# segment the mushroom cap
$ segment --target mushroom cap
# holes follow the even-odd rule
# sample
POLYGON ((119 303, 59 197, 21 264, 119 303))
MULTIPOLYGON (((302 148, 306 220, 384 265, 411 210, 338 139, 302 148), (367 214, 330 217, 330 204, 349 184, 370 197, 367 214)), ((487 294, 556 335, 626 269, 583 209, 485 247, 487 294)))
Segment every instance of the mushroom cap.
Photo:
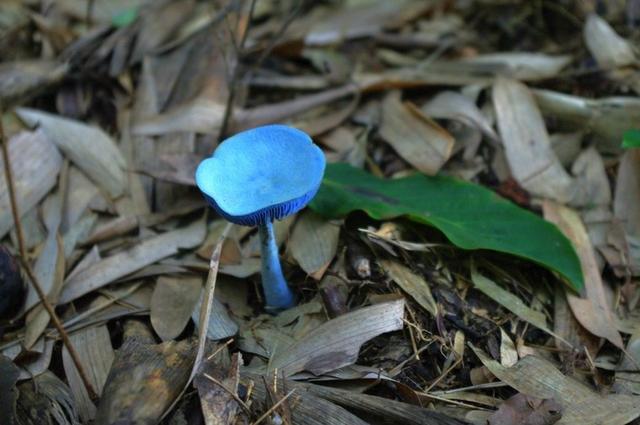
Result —
POLYGON ((252 226, 276 219, 281 219, 302 209, 315 195, 319 188, 325 170, 325 160, 323 152, 315 145, 307 134, 297 129, 283 125, 268 125, 241 132, 223 141, 211 156, 200 163, 196 171, 195 178, 198 187, 218 213, 233 223, 252 226))

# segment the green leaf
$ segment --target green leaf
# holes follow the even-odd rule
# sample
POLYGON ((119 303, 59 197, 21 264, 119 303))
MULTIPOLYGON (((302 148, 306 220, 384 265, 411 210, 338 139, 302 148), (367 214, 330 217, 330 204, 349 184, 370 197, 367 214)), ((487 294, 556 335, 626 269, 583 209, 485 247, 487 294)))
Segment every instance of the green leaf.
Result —
POLYGON ((640 147, 640 130, 634 129, 625 132, 623 136, 623 140, 622 147, 625 148, 636 148, 640 147))
POLYGON ((515 255, 531 260, 557 272, 564 277, 572 288, 578 291, 584 286, 580 262, 570 242, 554 225, 502 198, 493 192, 478 185, 448 177, 416 175, 400 179, 384 180, 348 165, 339 163, 327 165, 324 180, 318 193, 309 206, 317 212, 328 217, 342 217, 355 210, 362 210, 375 219, 380 220, 403 216, 415 221, 434 226, 444 233, 452 243, 463 249, 487 249, 515 255))
POLYGON ((117 28, 125 27, 129 25, 135 21, 138 16, 138 7, 131 7, 120 12, 116 14, 112 17, 112 25, 117 28))

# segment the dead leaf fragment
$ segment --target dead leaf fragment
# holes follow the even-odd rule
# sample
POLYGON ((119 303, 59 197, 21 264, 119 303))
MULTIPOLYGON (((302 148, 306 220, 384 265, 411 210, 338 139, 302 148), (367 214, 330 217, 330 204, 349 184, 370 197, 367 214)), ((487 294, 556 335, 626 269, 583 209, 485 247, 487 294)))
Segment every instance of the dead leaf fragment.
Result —
POLYGON ((382 107, 382 123, 379 131, 382 138, 394 148, 401 157, 420 171, 428 175, 435 175, 449 158, 453 149, 454 141, 453 137, 435 122, 425 115, 414 105, 408 102, 401 102, 399 92, 392 92, 384 99, 382 107))

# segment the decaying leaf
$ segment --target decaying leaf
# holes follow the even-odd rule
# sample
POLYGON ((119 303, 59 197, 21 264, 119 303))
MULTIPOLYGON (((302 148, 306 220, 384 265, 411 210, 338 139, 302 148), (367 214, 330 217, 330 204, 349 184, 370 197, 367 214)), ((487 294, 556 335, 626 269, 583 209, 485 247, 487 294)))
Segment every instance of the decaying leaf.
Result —
POLYGON ((494 282, 472 269, 471 277, 474 287, 508 310, 512 312, 522 319, 551 335, 558 337, 549 329, 544 313, 533 309, 525 304, 522 300, 512 293, 501 287, 494 282))
POLYGON ((590 52, 602 68, 610 68, 629 65, 637 62, 633 48, 631 44, 616 33, 607 22, 596 14, 592 13, 587 18, 584 28, 584 36, 585 42, 590 52))
POLYGON ((242 366, 242 356, 238 353, 234 354, 228 365, 218 359, 224 355, 221 352, 219 355, 212 357, 204 362, 199 373, 194 379, 194 386, 198 389, 204 417, 206 425, 226 425, 234 422, 239 409, 238 398, 237 393, 240 380, 240 366, 242 366))
POLYGON ((615 216, 620 222, 624 231, 624 237, 628 250, 628 254, 624 252, 630 272, 635 275, 640 274, 640 149, 629 149, 624 154, 619 165, 613 206, 615 216))
POLYGON ((562 407, 559 403, 552 399, 542 400, 519 393, 513 396, 500 405, 498 409, 488 420, 488 425, 509 425, 513 424, 526 425, 550 425, 559 421, 562 416, 562 407))
POLYGON ((20 118, 33 127, 37 126, 55 143, 58 148, 92 179, 94 183, 105 190, 114 200, 125 192, 126 178, 124 171, 126 162, 114 141, 103 131, 97 127, 90 126, 83 123, 29 108, 18 108, 17 112, 20 118))
MULTIPOLYGON (((62 157, 50 140, 42 131, 38 130, 34 132, 20 132, 8 141, 8 147, 16 190, 16 197, 19 210, 23 215, 33 208, 51 189, 55 184, 62 165, 62 157)), ((4 175, 4 162, 0 157, 0 169, 3 177, 0 181, 0 239, 13 227, 13 219, 11 212, 8 187, 4 175)))
POLYGON ((621 96, 592 99, 536 88, 533 92, 535 99, 543 114, 573 126, 579 130, 590 130, 600 137, 596 140, 598 149, 605 153, 619 153, 621 142, 624 132, 628 129, 636 127, 640 119, 640 98, 629 96, 621 96))
POLYGON ((361 345, 368 340, 383 333, 403 329, 404 299, 393 301, 377 304, 337 317, 310 331, 301 339, 287 347, 283 347, 274 354, 270 361, 270 367, 277 370, 285 376, 289 376, 299 371, 306 370, 316 374, 320 374, 354 363, 361 345))
POLYGON ((626 424, 640 416, 640 405, 638 397, 622 395, 613 395, 603 396, 581 383, 571 378, 565 376, 548 361, 532 355, 526 356, 513 366, 509 368, 504 367, 490 358, 480 350, 473 348, 483 364, 499 379, 526 395, 540 399, 555 399, 562 407, 563 411, 561 420, 556 423, 562 425, 582 424, 587 425, 615 425, 626 424))
POLYGON ((414 273, 408 268, 394 261, 386 260, 381 260, 380 263, 382 267, 393 281, 397 283, 400 287, 428 312, 435 318, 438 312, 437 304, 433 296, 428 282, 421 276, 414 273))
POLYGON ((288 246, 289 251, 303 270, 317 280, 321 279, 325 271, 333 259, 336 253, 339 240, 340 227, 311 211, 307 211, 301 214, 294 227, 288 246))
POLYGON ((454 143, 453 137, 444 129, 440 127, 437 123, 426 116, 413 104, 401 101, 399 92, 392 92, 385 98, 382 108, 382 121, 380 131, 382 138, 394 148, 401 157, 420 171, 428 175, 435 175, 448 159, 451 154, 454 143))
POLYGON ((556 200, 565 203, 583 204, 587 201, 579 191, 571 177, 562 166, 551 148, 551 144, 543 118, 526 86, 514 80, 499 78, 495 84, 493 90, 493 101, 496 112, 498 126, 511 172, 520 185, 535 195, 556 200))
POLYGON ((606 339, 618 347, 623 348, 623 342, 614 321, 609 299, 605 293, 604 283, 597 265, 594 251, 585 228, 578 214, 572 209, 550 202, 545 202, 543 206, 544 214, 546 219, 556 224, 573 244, 580 259, 585 280, 586 298, 581 297, 571 294, 567 294, 567 299, 573 313, 578 321, 593 334, 606 339))
POLYGON ((141 424, 157 423, 165 410, 177 397, 188 380, 195 357, 196 347, 195 340, 171 341, 156 345, 148 329, 141 322, 129 321, 126 326, 123 345, 117 351, 98 406, 95 425, 104 425, 118 423, 141 424))
POLYGON ((74 399, 67 385, 54 374, 47 370, 46 372, 34 378, 33 382, 23 382, 18 387, 20 394, 17 407, 17 417, 20 424, 35 425, 75 425, 79 423, 78 415, 76 411, 74 399))
POLYGON ((37 61, 28 61, 8 62, 0 64, 0 102, 4 105, 13 105, 14 103, 23 102, 53 85, 61 81, 68 71, 69 67, 68 64, 62 64, 55 61, 45 60, 39 60, 37 61))
POLYGON ((59 303, 68 303, 96 289, 113 282, 118 279, 176 253, 181 249, 188 249, 197 246, 204 240, 206 227, 204 221, 199 220, 186 227, 180 228, 148 239, 129 249, 110 256, 91 266, 66 281, 59 303))
POLYGON ((196 305, 202 289, 202 278, 198 277, 180 276, 173 277, 165 276, 161 276, 157 282, 151 300, 151 305, 150 318, 154 329, 163 341, 169 341, 179 336, 187 324, 196 305))
MULTIPOLYGON (((99 397, 101 394, 114 358, 114 353, 111 343, 109 332, 105 325, 82 329, 70 335, 71 341, 79 357, 84 370, 88 373, 88 378, 99 397)), ((92 421, 96 414, 96 408, 89 396, 77 369, 65 346, 62 356, 64 368, 71 392, 74 398, 79 416, 85 422, 92 421)))
POLYGON ((16 404, 18 397, 18 393, 16 386, 19 374, 19 370, 10 359, 5 356, 0 354, 0 423, 8 425, 15 425, 15 414, 16 404))

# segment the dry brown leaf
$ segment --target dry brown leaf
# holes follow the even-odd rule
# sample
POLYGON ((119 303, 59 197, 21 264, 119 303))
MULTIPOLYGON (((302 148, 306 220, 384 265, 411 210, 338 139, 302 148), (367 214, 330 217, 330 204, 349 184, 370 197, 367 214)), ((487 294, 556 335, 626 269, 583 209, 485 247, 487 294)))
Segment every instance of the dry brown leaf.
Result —
MULTIPOLYGON (((92 385, 100 397, 114 358, 114 351, 111 344, 110 335, 106 325, 87 327, 71 334, 70 339, 76 351, 92 385)), ((65 374, 75 401, 80 418, 86 423, 95 419, 96 409, 87 392, 85 387, 66 347, 63 347, 62 357, 65 374)))
POLYGON ((500 363, 506 367, 510 367, 517 363, 518 359, 518 353, 516 349, 515 345, 509 336, 501 326, 500 331, 501 336, 500 353, 500 363))
POLYGON ((285 376, 289 376, 300 371, 306 370, 316 374, 320 374, 331 371, 355 362, 361 345, 368 340, 383 333, 403 329, 404 300, 400 299, 374 305, 337 317, 310 331, 301 339, 286 347, 279 348, 270 360, 270 367, 285 376))
POLYGON ((113 282, 148 265, 175 254, 181 249, 190 249, 200 244, 204 240, 206 229, 204 220, 198 220, 191 225, 155 236, 143 241, 131 248, 108 257, 93 265, 65 282, 65 286, 60 298, 61 304, 70 302, 90 292, 113 282))
POLYGON ((624 237, 628 251, 623 253, 626 258, 629 267, 632 274, 636 275, 640 274, 640 149, 628 149, 624 154, 619 165, 615 191, 614 204, 613 203, 615 217, 619 220, 624 230, 624 237))
POLYGON ((603 19, 593 12, 587 18, 584 28, 583 35, 587 47, 598 63, 599 67, 606 68, 620 67, 638 63, 632 45, 626 40, 618 35, 612 27, 603 19))
POLYGON ((380 1, 341 5, 320 18, 313 17, 310 28, 308 22, 300 22, 300 26, 307 26, 303 29, 308 31, 304 39, 305 45, 310 46, 326 45, 349 39, 374 35, 381 32, 385 28, 394 28, 423 14, 434 6, 434 2, 428 1, 415 3, 407 0, 397 0, 393 2, 380 1))
MULTIPOLYGON (((16 193, 16 197, 19 211, 23 215, 32 209, 51 189, 56 183, 58 175, 62 166, 62 157, 56 148, 42 131, 38 130, 34 132, 20 132, 8 141, 9 158, 11 162, 16 193)), ((5 177, 0 180, 0 239, 13 227, 13 218, 11 212, 9 195, 5 177)), ((4 175, 4 162, 0 157, 0 169, 4 175)))
POLYGON ((481 66, 486 70, 492 67, 495 74, 509 77, 517 80, 526 81, 533 81, 555 77, 564 68, 571 62, 571 56, 565 55, 559 55, 553 56, 540 53, 516 52, 505 52, 503 53, 490 53, 469 58, 465 58, 458 61, 459 66, 472 64, 477 66, 481 66))
POLYGON ((220 353, 219 355, 208 359, 203 363, 201 371, 194 379, 194 385, 198 391, 204 418, 206 425, 224 425, 235 423, 237 413, 239 406, 237 401, 233 394, 237 394, 240 378, 240 366, 242 366, 242 355, 239 353, 234 353, 229 366, 225 365, 223 360, 219 360, 225 353, 220 353), (214 382, 211 378, 215 379, 218 382, 214 382))
POLYGON ((435 300, 431 292, 429 284, 423 277, 414 273, 408 268, 395 261, 387 260, 380 260, 379 263, 392 280, 396 283, 428 312, 435 318, 437 316, 438 308, 435 300))
MULTIPOLYGON (((62 239, 56 229, 52 236, 47 238, 46 244, 34 268, 34 272, 39 281, 42 285, 49 302, 55 306, 62 290, 64 279, 65 266, 64 253, 64 249, 62 245, 62 239)), ((38 339, 47 326, 50 320, 49 314, 39 302, 27 315, 24 341, 23 343, 26 348, 30 348, 38 339)))
POLYGON ((32 127, 38 126, 62 152, 92 179, 94 183, 105 190, 108 195, 115 199, 125 193, 126 177, 124 170, 126 162, 115 142, 101 129, 83 123, 29 108, 18 108, 17 113, 22 120, 32 127))
POLYGON ((200 277, 180 276, 161 276, 157 282, 151 300, 151 305, 150 318, 153 328, 163 341, 173 340, 180 335, 188 323, 200 295, 202 288, 202 280, 200 277))
POLYGON ((316 280, 320 280, 329 265, 335 256, 339 240, 340 228, 339 226, 324 219, 314 212, 309 210, 302 213, 294 226, 292 234, 287 246, 288 250, 305 272, 316 280))
MULTIPOLYGON (((550 425, 559 421, 562 416, 562 407, 559 403, 552 399, 539 399, 519 393, 511 397, 502 403, 497 410, 487 421, 487 425, 550 425)), ((504 366, 509 367, 512 365, 505 365, 504 366)))
POLYGON ((551 144, 542 115, 538 109, 531 94, 526 86, 514 80, 499 78, 493 86, 493 101, 496 112, 498 127, 512 175, 521 186, 533 194, 541 197, 550 198, 565 203, 571 202, 581 204, 587 200, 577 198, 576 186, 570 176, 562 166, 551 148, 551 144))
POLYGON ((472 347, 484 365, 501 380, 526 395, 542 399, 553 399, 559 402, 563 408, 563 418, 556 424, 563 425, 620 425, 628 423, 640 415, 640 398, 622 395, 613 395, 603 396, 585 385, 571 378, 565 376, 546 360, 535 356, 526 356, 512 367, 506 368, 490 358, 480 350, 472 347))
POLYGON ((591 130, 599 136, 596 140, 598 151, 605 153, 620 153, 620 141, 623 137, 623 133, 628 129, 635 128, 640 120, 640 101, 639 97, 629 96, 625 97, 621 96, 596 99, 585 98, 547 90, 535 89, 533 93, 536 101, 545 116, 551 117, 559 122, 573 125, 578 130, 591 130))
POLYGON ((143 323, 130 321, 125 324, 124 342, 116 354, 99 403, 95 421, 96 425, 105 425, 117 423, 134 423, 145 424, 158 423, 163 413, 179 395, 187 381, 195 358, 196 349, 195 340, 170 341, 155 345, 151 334, 143 323))
POLYGON ((435 122, 426 116, 414 105, 408 102, 401 102, 400 92, 392 92, 384 99, 382 107, 382 123, 379 131, 382 138, 394 148, 401 157, 420 171, 428 175, 435 175, 446 162, 451 154, 454 143, 453 137, 435 122))
POLYGON ((0 101, 4 106, 11 105, 28 100, 32 96, 38 94, 51 86, 61 81, 69 69, 69 65, 47 60, 8 62, 0 64, 0 101))
POLYGON ((586 298, 582 298, 572 294, 567 294, 567 300, 577 320, 588 330, 593 334, 608 340, 619 348, 623 348, 622 338, 617 330, 612 312, 596 260, 594 251, 585 228, 579 216, 574 210, 549 201, 544 201, 543 208, 545 219, 557 225, 558 227, 572 243, 577 253, 581 263, 583 272, 586 292, 586 298))
POLYGON ((430 100, 422 106, 422 111, 427 115, 435 119, 447 119, 459 121, 468 126, 479 129, 486 136, 495 141, 498 137, 489 120, 481 111, 471 99, 457 92, 451 91, 443 91, 430 100))

